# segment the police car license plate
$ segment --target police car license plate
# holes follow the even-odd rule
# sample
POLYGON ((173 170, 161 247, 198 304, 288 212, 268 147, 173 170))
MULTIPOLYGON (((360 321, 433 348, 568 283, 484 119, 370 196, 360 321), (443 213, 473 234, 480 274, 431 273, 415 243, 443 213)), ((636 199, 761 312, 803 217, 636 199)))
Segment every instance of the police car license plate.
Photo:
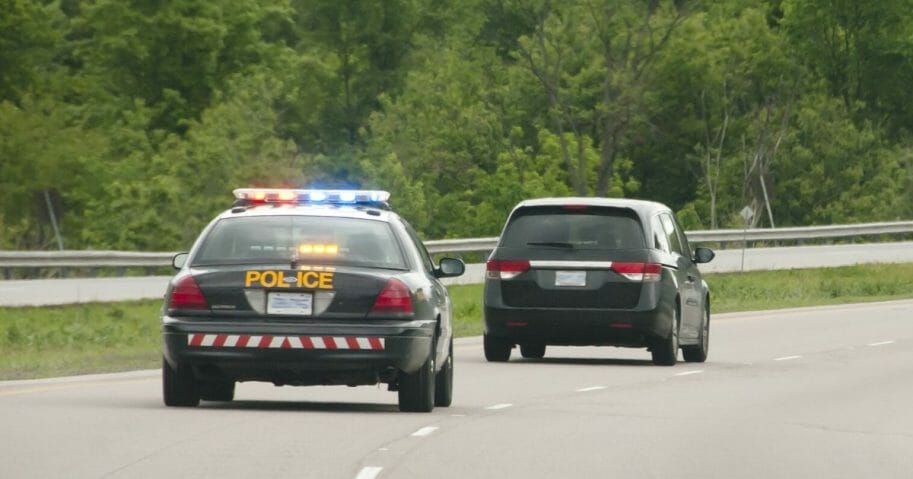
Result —
POLYGON ((310 293, 298 293, 272 292, 268 294, 267 313, 270 314, 295 315, 312 315, 313 311, 313 295, 310 293))
POLYGON ((555 271, 555 286, 574 287, 572 286, 581 287, 586 285, 586 271, 555 271))

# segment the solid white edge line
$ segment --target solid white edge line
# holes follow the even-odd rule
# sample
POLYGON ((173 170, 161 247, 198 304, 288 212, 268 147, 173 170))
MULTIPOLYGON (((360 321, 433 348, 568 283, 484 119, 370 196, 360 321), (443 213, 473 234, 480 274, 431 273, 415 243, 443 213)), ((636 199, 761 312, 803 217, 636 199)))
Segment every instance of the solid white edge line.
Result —
POLYGON ((355 479, 375 479, 380 473, 383 469, 382 467, 372 466, 366 466, 361 469, 355 479))
POLYGON ((794 356, 789 356, 777 358, 774 359, 774 361, 784 361, 791 360, 800 359, 803 357, 799 355, 792 355, 794 356))
POLYGON ((693 370, 691 371, 687 371, 675 374, 674 376, 685 376, 689 375, 700 374, 704 372, 703 370, 693 370))
POLYGON ((419 429, 410 435, 413 437, 423 437, 428 436, 438 429, 438 427, 432 426, 428 426, 419 429))
POLYGON ((496 410, 505 409, 513 406, 513 404, 509 403, 500 403, 502 404, 498 404, 486 407, 485 409, 490 410, 496 410))
POLYGON ((886 345, 895 343, 895 341, 891 340, 887 341, 884 341, 872 343, 871 343, 866 346, 874 347, 886 345))
POLYGON ((575 390, 575 392, 587 392, 606 389, 606 387, 604 386, 592 386, 590 387, 586 387, 580 388, 575 390))

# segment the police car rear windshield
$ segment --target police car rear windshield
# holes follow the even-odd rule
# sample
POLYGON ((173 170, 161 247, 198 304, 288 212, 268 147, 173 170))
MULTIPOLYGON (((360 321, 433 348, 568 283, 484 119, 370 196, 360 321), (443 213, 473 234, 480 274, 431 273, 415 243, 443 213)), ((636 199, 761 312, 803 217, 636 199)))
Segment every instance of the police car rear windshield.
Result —
POLYGON ((520 248, 592 249, 599 250, 640 249, 645 247, 643 230, 634 212, 626 209, 588 206, 545 206, 543 207, 529 207, 518 210, 511 219, 502 236, 501 246, 520 248))
POLYGON ((264 216, 252 217, 224 218, 215 225, 206 237, 193 261, 192 266, 280 263, 290 262, 294 259, 301 265, 341 265, 376 268, 397 269, 406 269, 404 258, 393 233, 386 222, 348 218, 307 216, 264 216))

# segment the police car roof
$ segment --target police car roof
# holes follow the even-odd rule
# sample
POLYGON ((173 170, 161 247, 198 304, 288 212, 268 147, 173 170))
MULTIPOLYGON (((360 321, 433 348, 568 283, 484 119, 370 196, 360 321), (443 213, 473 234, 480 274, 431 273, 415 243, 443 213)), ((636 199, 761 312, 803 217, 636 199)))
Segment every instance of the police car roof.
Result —
POLYGON ((237 206, 227 210, 219 215, 219 219, 239 217, 274 216, 310 216, 341 217, 382 221, 388 221, 396 214, 391 211, 368 205, 348 205, 326 204, 291 203, 293 204, 266 204, 242 206, 237 206))

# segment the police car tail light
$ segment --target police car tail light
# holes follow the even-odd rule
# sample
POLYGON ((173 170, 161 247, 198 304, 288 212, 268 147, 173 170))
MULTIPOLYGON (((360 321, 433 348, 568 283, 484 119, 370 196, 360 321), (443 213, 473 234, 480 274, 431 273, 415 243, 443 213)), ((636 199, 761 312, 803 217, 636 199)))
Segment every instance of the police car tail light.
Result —
POLYGON ((168 308, 174 310, 204 310, 209 309, 208 303, 193 276, 187 275, 180 279, 172 290, 168 308))
POLYGON ((530 269, 530 265, 529 261, 523 260, 488 260, 486 263, 486 278, 507 280, 512 279, 530 269))
POLYGON ((371 311, 373 313, 413 313, 413 308, 412 301, 409 289, 402 281, 392 278, 387 281, 387 282, 376 299, 371 311))
POLYGON ((626 278, 633 281, 654 282, 659 281, 661 276, 662 268, 660 264, 656 263, 624 262, 613 262, 611 268, 613 271, 626 278))

